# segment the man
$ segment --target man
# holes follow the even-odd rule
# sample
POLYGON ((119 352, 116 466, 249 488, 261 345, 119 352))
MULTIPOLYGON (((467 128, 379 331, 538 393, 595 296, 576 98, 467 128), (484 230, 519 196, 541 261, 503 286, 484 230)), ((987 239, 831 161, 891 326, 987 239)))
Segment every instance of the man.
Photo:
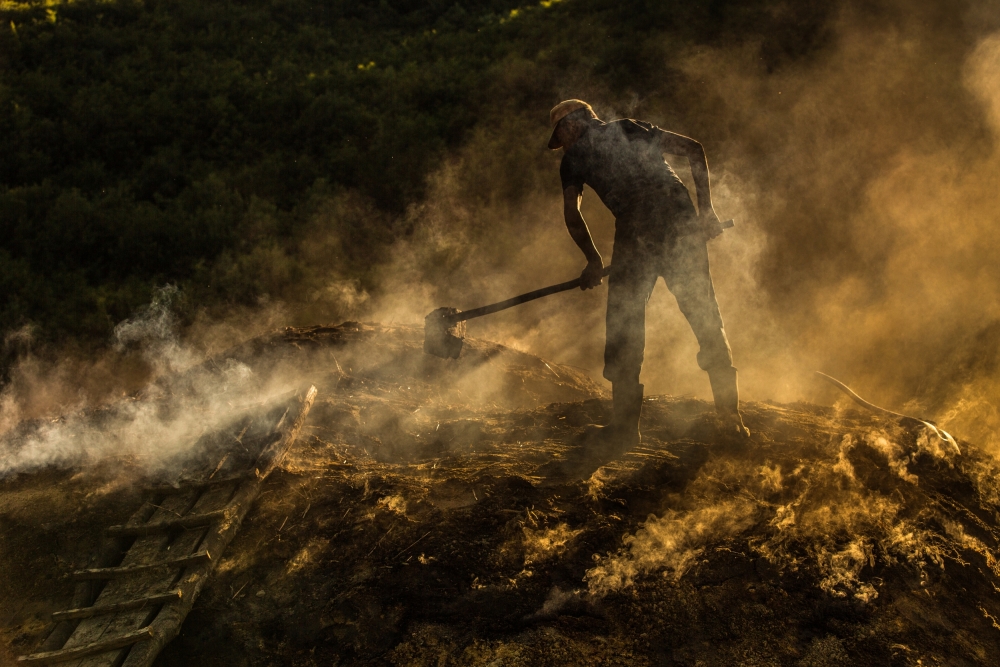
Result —
POLYGON ((698 365, 708 373, 723 434, 743 439, 750 437, 739 411, 737 375, 713 287, 706 244, 723 230, 712 204, 707 161, 703 147, 697 141, 633 119, 602 122, 586 102, 567 99, 549 112, 553 131, 548 148, 565 150, 560 169, 563 192, 565 221, 570 234, 585 256, 588 264, 581 274, 581 289, 590 289, 602 283, 603 262, 580 210, 584 184, 589 185, 616 217, 613 263, 609 277, 604 377, 612 382, 614 416, 610 424, 596 433, 605 451, 618 454, 640 443, 639 424, 643 392, 639 379, 644 353, 646 303, 658 277, 662 275, 699 341, 698 365), (663 158, 663 152, 688 158, 699 202, 697 213, 685 186, 663 158))

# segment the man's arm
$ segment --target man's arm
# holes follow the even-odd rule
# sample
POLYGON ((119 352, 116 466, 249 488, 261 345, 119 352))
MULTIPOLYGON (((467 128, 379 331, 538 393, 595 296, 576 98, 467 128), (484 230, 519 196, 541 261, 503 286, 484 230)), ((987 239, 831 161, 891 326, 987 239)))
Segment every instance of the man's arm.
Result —
POLYGON ((688 137, 656 128, 656 136, 660 147, 663 152, 688 158, 696 191, 699 216, 708 224, 720 224, 712 203, 709 172, 706 155, 703 146, 697 141, 688 137))
POLYGON ((594 243, 589 229, 580 210, 580 205, 582 198, 582 191, 573 185, 564 189, 564 215, 567 228, 574 241, 584 254, 588 262, 587 266, 581 274, 581 289, 589 289, 602 284, 603 260, 594 243))

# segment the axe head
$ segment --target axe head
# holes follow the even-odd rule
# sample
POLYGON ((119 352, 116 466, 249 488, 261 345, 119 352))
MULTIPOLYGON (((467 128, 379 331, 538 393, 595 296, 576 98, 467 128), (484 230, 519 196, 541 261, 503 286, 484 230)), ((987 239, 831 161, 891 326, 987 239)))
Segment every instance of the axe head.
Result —
POLYGON ((429 354, 448 359, 458 359, 463 346, 466 329, 466 321, 453 322, 445 318, 460 312, 457 308, 443 307, 433 311, 425 317, 425 328, 424 351, 429 354))

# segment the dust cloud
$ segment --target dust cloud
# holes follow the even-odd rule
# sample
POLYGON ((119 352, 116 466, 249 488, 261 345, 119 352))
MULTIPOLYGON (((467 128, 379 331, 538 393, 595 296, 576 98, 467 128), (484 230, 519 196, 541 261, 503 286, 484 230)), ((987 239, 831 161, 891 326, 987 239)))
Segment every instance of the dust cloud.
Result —
MULTIPOLYGON (((767 150, 763 173, 728 165, 734 172, 754 177, 752 191, 770 195, 744 199, 747 218, 759 224, 766 235, 751 275, 753 283, 731 269, 741 263, 720 257, 719 292, 732 326, 734 348, 742 350, 749 392, 760 397, 823 399, 830 395, 803 381, 803 371, 817 367, 847 379, 873 398, 940 419, 964 437, 993 445, 998 420, 990 405, 998 395, 991 377, 997 361, 997 265, 990 252, 996 193, 997 144, 997 35, 978 38, 945 25, 946 38, 923 30, 916 19, 900 28, 859 27, 866 17, 842 16, 836 51, 804 72, 794 72, 740 85, 736 63, 729 77, 715 76, 712 83, 730 91, 744 109, 759 99, 769 110, 745 121, 742 154, 767 150), (739 288, 751 284, 763 293, 765 318, 756 317, 739 288)), ((706 60, 691 67, 716 68, 706 60)))
MULTIPOLYGON (((735 218, 738 226, 710 244, 718 295, 746 399, 830 403, 844 399, 810 377, 817 368, 842 379, 874 402, 940 421, 945 428, 985 446, 999 445, 996 371, 1000 341, 1000 265, 993 256, 1000 127, 1000 38, 988 4, 972 3, 960 8, 905 4, 863 8, 847 4, 827 27, 825 42, 809 54, 772 65, 763 60, 761 43, 711 48, 670 56, 684 74, 670 95, 616 97, 584 81, 562 94, 591 100, 602 119, 632 115, 703 141, 709 155, 716 209, 722 218, 735 218)), ((537 109, 531 122, 523 110, 489 119, 455 159, 432 178, 429 198, 407 215, 413 235, 395 245, 393 260, 384 266, 366 312, 374 319, 417 322, 434 307, 448 305, 466 309, 579 275, 584 261, 563 227, 558 177, 559 154, 545 151, 545 109, 537 109)), ((468 332, 601 375, 605 286, 592 291, 561 294, 471 323, 468 332)), ((648 306, 646 360, 643 376, 647 392, 710 397, 708 380, 695 364, 696 341, 661 280, 648 306)), ((614 221, 590 190, 584 197, 584 213, 607 264, 610 260, 614 221)), ((681 177, 691 183, 685 163, 669 157, 681 177)))
MULTIPOLYGON (((887 456, 891 475, 916 488, 922 481, 912 468, 922 453, 949 466, 955 461, 952 451, 939 448, 925 433, 910 452, 887 431, 872 430, 858 434, 849 434, 819 446, 818 455, 787 470, 776 464, 748 466, 731 459, 713 459, 703 468, 682 497, 672 499, 676 505, 660 516, 650 516, 637 533, 625 536, 621 550, 600 560, 586 574, 589 595, 600 597, 631 586, 639 575, 659 572, 677 582, 706 556, 706 548, 725 549, 725 544, 755 526, 762 528, 750 542, 752 552, 780 572, 815 571, 819 588, 834 597, 871 601, 879 594, 861 571, 876 563, 905 563, 919 572, 925 581, 929 570, 944 570, 946 561, 956 557, 944 539, 908 514, 902 494, 888 495, 869 487, 858 477, 848 455, 860 445, 887 456)), ((973 485, 981 498, 996 498, 995 466, 976 464, 973 485)), ((991 551, 980 541, 966 534, 961 526, 945 520, 943 533, 964 547, 985 555, 991 551)))
MULTIPOLYGON (((1000 265, 993 257, 1000 121, 1000 23, 994 2, 975 2, 953 7, 927 3, 885 4, 864 8, 847 2, 824 29, 825 39, 810 52, 774 62, 763 57, 767 44, 740 42, 670 54, 671 89, 642 95, 608 92, 583 75, 569 75, 559 96, 588 98, 603 119, 632 115, 701 140, 708 152, 716 211, 738 225, 710 243, 717 292, 746 399, 830 403, 844 400, 810 375, 817 368, 838 377, 875 403, 937 421, 955 435, 995 449, 1000 443, 999 381, 1000 265)), ((444 305, 467 309, 577 276, 584 262, 562 223, 557 152, 547 151, 546 108, 524 109, 500 101, 458 152, 430 178, 428 197, 390 225, 398 237, 384 262, 367 267, 362 281, 335 267, 351 259, 338 229, 381 214, 346 195, 321 208, 300 244, 304 262, 328 274, 302 302, 273 302, 259 312, 221 320, 199 320, 182 335, 154 333, 133 322, 118 327, 119 343, 145 351, 47 366, 29 355, 21 359, 0 397, 0 432, 9 432, 19 420, 64 413, 142 390, 146 383, 203 359, 271 326, 352 319, 420 325, 428 311, 444 305)), ((469 323, 469 333, 601 376, 606 285, 590 291, 563 293, 469 323)), ((709 382, 694 360, 698 344, 661 280, 649 301, 644 379, 647 394, 710 396, 709 382)), ((612 261, 613 218, 588 190, 583 211, 606 263, 612 261)), ((54 440, 53 454, 22 454, 71 461, 88 451, 119 451, 120 443, 97 436, 54 440)), ((134 402, 124 423, 142 424, 143 401, 134 402)), ((242 381, 235 369, 222 385, 239 394, 242 381)), ((678 173, 690 184, 686 164, 668 156, 678 173)), ((7 470, 28 465, 27 459, 3 464, 7 470)), ((138 426, 132 437, 144 441, 149 434, 138 426)))

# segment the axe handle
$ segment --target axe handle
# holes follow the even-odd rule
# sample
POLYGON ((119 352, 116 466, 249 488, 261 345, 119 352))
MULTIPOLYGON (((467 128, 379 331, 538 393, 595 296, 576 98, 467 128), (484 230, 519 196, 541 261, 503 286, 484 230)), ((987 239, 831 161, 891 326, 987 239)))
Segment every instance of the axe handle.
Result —
MULTIPOLYGON (((447 322, 454 323, 487 315, 507 309, 521 304, 530 301, 564 291, 580 287, 580 278, 577 279, 528 292, 500 302, 480 307, 472 310, 460 312, 443 318, 447 322)), ((720 222, 722 229, 732 228, 735 224, 733 219, 720 222)), ((603 270, 602 277, 607 277, 612 269, 609 265, 603 270)))
MULTIPOLYGON (((528 292, 500 302, 480 307, 472 310, 459 312, 453 315, 445 316, 443 320, 454 323, 483 316, 504 310, 526 302, 564 291, 580 287, 580 278, 577 279, 528 292)), ((609 275, 611 267, 607 266, 602 273, 602 278, 609 275)))

